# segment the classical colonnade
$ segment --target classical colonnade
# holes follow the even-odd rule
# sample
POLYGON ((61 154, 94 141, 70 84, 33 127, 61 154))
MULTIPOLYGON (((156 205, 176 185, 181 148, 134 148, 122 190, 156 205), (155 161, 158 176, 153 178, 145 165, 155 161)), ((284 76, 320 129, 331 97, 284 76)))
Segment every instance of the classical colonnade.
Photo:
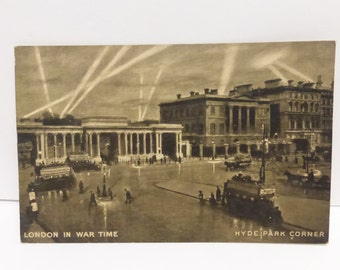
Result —
POLYGON ((255 120, 256 122, 256 107, 244 106, 234 105, 230 105, 226 108, 228 111, 226 115, 226 119, 228 132, 235 133, 240 133, 243 131, 249 132, 253 130, 256 125, 255 120))
POLYGON ((65 159, 70 153, 80 152, 80 149, 91 157, 96 157, 100 158, 102 150, 101 145, 114 150, 118 157, 138 155, 163 155, 164 144, 163 139, 165 134, 175 136, 174 143, 176 145, 171 146, 167 145, 166 148, 172 148, 176 157, 182 156, 182 135, 181 131, 138 131, 134 130, 108 131, 103 130, 99 131, 92 131, 86 130, 86 132, 81 131, 48 131, 35 131, 37 154, 37 159, 41 161, 65 159), (105 141, 100 142, 103 137, 105 137, 105 141), (52 135, 54 139, 50 139, 52 135), (80 145, 84 146, 81 149, 80 145), (52 146, 53 151, 50 150, 52 146))

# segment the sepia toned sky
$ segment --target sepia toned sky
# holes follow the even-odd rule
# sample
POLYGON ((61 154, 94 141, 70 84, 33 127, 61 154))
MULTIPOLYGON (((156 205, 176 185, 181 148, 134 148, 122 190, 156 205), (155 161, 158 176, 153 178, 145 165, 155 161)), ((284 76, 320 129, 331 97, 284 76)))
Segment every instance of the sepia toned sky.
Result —
MULTIPOLYGON (((220 94, 226 94, 237 85, 251 83, 256 87, 264 86, 264 81, 281 77, 285 81, 291 79, 295 81, 317 81, 317 75, 321 75, 325 87, 329 87, 333 79, 334 73, 335 42, 301 42, 237 44, 177 45, 162 46, 148 45, 124 47, 120 46, 69 46, 19 47, 15 48, 16 82, 16 101, 17 117, 23 117, 53 101, 59 100, 69 94, 66 98, 51 108, 54 113, 60 115, 72 97, 71 92, 78 88, 78 93, 70 105, 69 109, 76 105, 71 113, 76 117, 99 116, 125 116, 136 121, 142 114, 144 119, 159 119, 159 103, 175 99, 178 92, 187 97, 189 91, 196 91, 203 92, 204 88, 218 89, 220 94), (100 77, 101 72, 111 60, 120 55, 121 56, 105 75, 100 77), (80 99, 84 91, 96 80, 89 92, 80 99), (151 52, 148 56, 141 59, 137 57, 146 52, 151 52), (131 63, 125 68, 120 68, 127 63, 131 63), (79 87, 83 81, 83 87, 79 87)), ((40 112, 29 117, 39 116, 40 112)))

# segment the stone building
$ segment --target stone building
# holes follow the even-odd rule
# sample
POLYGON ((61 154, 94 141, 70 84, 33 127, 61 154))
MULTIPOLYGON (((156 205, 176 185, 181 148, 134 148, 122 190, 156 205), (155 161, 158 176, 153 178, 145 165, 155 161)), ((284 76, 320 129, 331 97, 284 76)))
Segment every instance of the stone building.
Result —
POLYGON ((209 155, 216 151, 214 154, 223 154, 231 148, 238 146, 249 148, 259 144, 263 136, 263 132, 261 128, 264 125, 269 128, 270 123, 269 112, 269 100, 265 98, 244 96, 239 94, 233 96, 223 95, 219 95, 217 89, 204 89, 203 93, 191 91, 187 97, 182 97, 179 93, 176 100, 167 102, 160 103, 160 119, 161 123, 180 124, 183 126, 183 139, 192 145, 193 155, 198 155, 198 149, 199 145, 205 147, 205 154, 210 151, 209 155))
POLYGON ((275 136, 295 143, 296 149, 302 151, 311 150, 315 150, 316 146, 326 146, 331 143, 332 135, 333 94, 333 86, 326 88, 322 86, 321 76, 319 76, 317 83, 308 83, 298 82, 295 86, 293 81, 289 80, 287 85, 279 79, 265 81, 265 88, 250 89, 251 96, 256 97, 266 98, 270 100, 270 133, 271 137, 275 136))
POLYGON ((67 157, 73 153, 85 153, 100 163, 103 156, 110 161, 115 160, 119 162, 128 161, 139 158, 142 159, 153 157, 159 159, 166 155, 173 157, 181 156, 182 125, 169 125, 150 123, 130 123, 126 117, 93 117, 82 119, 81 124, 77 125, 45 125, 41 122, 21 121, 17 122, 18 143, 28 142, 33 145, 31 156, 33 160, 37 164, 43 163, 48 164, 55 162, 64 162, 67 157))
POLYGON ((320 75, 316 83, 298 82, 295 86, 293 81, 284 82, 280 79, 267 80, 264 87, 254 89, 252 84, 246 84, 237 86, 226 95, 219 95, 217 89, 204 89, 203 93, 192 91, 185 97, 178 93, 176 100, 160 103, 160 123, 182 124, 183 128, 183 140, 192 146, 193 155, 201 155, 202 149, 198 150, 198 146, 205 147, 204 153, 213 154, 230 153, 230 148, 250 153, 252 149, 259 149, 263 136, 262 126, 265 126, 270 142, 271 148, 283 153, 299 151, 315 150, 316 147, 330 147, 332 136, 333 90, 333 85, 329 88, 323 87, 320 75))

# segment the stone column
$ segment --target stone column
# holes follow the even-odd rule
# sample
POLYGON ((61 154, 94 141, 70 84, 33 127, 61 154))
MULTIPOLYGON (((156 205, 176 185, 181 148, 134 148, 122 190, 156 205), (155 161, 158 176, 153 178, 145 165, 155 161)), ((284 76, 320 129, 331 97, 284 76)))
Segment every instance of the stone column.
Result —
POLYGON ((58 158, 58 154, 57 151, 58 147, 57 142, 57 134, 53 134, 54 138, 54 158, 58 158))
POLYGON ((150 153, 153 153, 153 133, 149 133, 150 137, 150 153))
POLYGON ((162 144, 162 133, 159 133, 159 146, 160 154, 162 154, 162 147, 163 149, 162 144))
POLYGON ((40 138, 39 134, 36 134, 36 140, 37 154, 37 159, 41 159, 41 155, 39 158, 40 147, 39 136, 40 138))
POLYGON ((90 148, 89 146, 90 150, 90 155, 92 158, 93 154, 93 150, 92 137, 92 133, 89 133, 89 144, 90 148))
POLYGON ((200 159, 203 159, 204 154, 203 151, 203 145, 201 142, 199 145, 199 153, 200 159))
POLYGON ((159 154, 159 133, 156 132, 155 135, 156 133, 156 154, 159 154))
POLYGON ((73 133, 71 133, 71 151, 74 152, 75 152, 75 134, 73 133))
POLYGON ((179 153, 182 158, 182 133, 179 133, 179 153))
POLYGON ((146 154, 146 133, 143 133, 143 154, 146 154))
POLYGON ((130 154, 133 155, 133 133, 130 133, 130 154))
POLYGON ((88 155, 88 135, 89 134, 85 133, 85 151, 88 155))
POLYGON ((178 143, 178 135, 176 132, 176 159, 178 156, 179 151, 177 150, 179 150, 178 143))
POLYGON ((125 155, 128 155, 128 141, 127 134, 128 133, 124 132, 124 136, 125 148, 125 155))
POLYGON ((247 128, 246 126, 247 133, 251 132, 250 127, 250 109, 251 108, 247 107, 247 128))
POLYGON ((97 157, 100 157, 100 133, 95 134, 97 135, 97 157))
POLYGON ((241 106, 239 106, 238 113, 238 133, 241 133, 242 129, 242 110, 241 106))
POLYGON ((136 132, 137 140, 136 145, 137 155, 141 154, 140 153, 140 146, 139 135, 141 134, 137 133, 136 132))
POLYGON ((224 144, 225 148, 225 156, 229 156, 228 155, 229 144, 224 144))
POLYGON ((247 144, 247 153, 250 154, 251 154, 251 145, 249 141, 247 144))
POLYGON ((47 134, 43 134, 45 135, 44 139, 45 149, 45 159, 46 159, 50 158, 48 156, 48 133, 45 133, 47 134))
POLYGON ((41 159, 44 160, 45 158, 45 138, 44 134, 40 134, 40 138, 41 154, 41 159))
POLYGON ((67 156, 66 143, 66 134, 64 133, 62 134, 63 140, 63 156, 66 157, 67 156))
POLYGON ((121 153, 121 133, 117 133, 118 148, 118 154, 120 157, 121 153))
POLYGON ((256 143, 257 149, 258 150, 262 149, 261 148, 261 143, 257 141, 256 143))
POLYGON ((236 153, 239 154, 240 152, 240 144, 238 141, 236 144, 236 153))

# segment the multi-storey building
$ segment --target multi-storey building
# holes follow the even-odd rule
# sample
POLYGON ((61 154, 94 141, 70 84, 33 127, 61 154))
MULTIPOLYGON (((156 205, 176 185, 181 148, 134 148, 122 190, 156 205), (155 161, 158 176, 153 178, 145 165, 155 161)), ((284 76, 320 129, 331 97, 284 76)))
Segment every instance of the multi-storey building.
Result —
POLYGON ((193 146, 193 151, 200 143, 206 147, 216 146, 218 152, 223 152, 226 147, 231 146, 236 142, 245 145, 256 144, 263 136, 261 127, 264 125, 269 127, 269 100, 264 98, 243 96, 239 95, 232 96, 224 95, 218 95, 217 89, 204 89, 204 94, 192 90, 189 96, 183 98, 179 93, 176 100, 168 102, 164 102, 160 104, 160 119, 161 123, 182 124, 183 128, 183 139, 189 141, 193 146))
POLYGON ((332 119, 333 87, 327 88, 322 86, 321 77, 319 76, 317 83, 308 83, 298 82, 296 86, 291 79, 285 85, 281 79, 267 80, 264 87, 254 89, 251 84, 240 85, 235 87, 228 95, 219 95, 217 89, 204 89, 204 93, 191 91, 189 96, 183 97, 179 93, 176 100, 160 103, 160 123, 183 124, 183 139, 194 146, 200 144, 208 148, 215 147, 220 148, 233 146, 236 142, 245 148, 248 153, 253 146, 258 149, 263 136, 262 126, 265 126, 272 143, 278 143, 278 148, 294 150, 314 150, 316 146, 330 145, 332 136, 332 119))
POLYGON ((323 88, 320 75, 316 84, 299 82, 293 86, 293 81, 289 80, 287 85, 283 85, 281 79, 278 79, 265 81, 265 88, 251 89, 251 95, 254 97, 268 98, 270 101, 270 132, 271 136, 276 136, 294 142, 298 150, 305 150, 310 149, 314 150, 316 146, 326 145, 331 142, 332 126, 332 114, 333 88, 323 88))

